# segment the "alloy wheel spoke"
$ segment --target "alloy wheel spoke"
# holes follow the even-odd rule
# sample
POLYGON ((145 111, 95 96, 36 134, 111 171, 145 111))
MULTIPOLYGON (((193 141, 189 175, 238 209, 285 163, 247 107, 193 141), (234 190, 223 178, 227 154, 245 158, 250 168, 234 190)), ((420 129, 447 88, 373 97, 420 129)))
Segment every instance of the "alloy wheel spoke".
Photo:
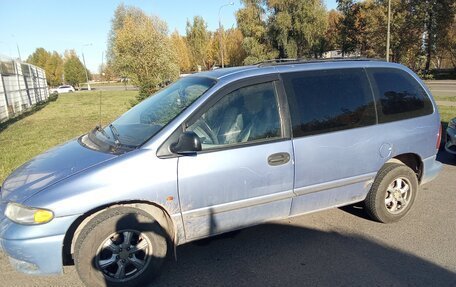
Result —
POLYGON ((398 200, 399 205, 400 203, 400 208, 404 207, 407 203, 406 198, 404 196, 400 196, 402 197, 398 200))
POLYGON ((103 246, 104 249, 108 249, 112 251, 114 253, 118 253, 119 251, 119 246, 114 243, 111 239, 108 239, 103 246))
POLYGON ((114 276, 116 277, 114 278, 121 279, 125 278, 125 266, 126 268, 125 264, 119 261, 118 264, 118 268, 114 276))
POLYGON ((385 200, 385 204, 388 205, 393 201, 393 197, 390 193, 389 195, 385 200))
POLYGON ((145 265, 145 260, 143 260, 139 259, 134 256, 135 257, 133 257, 129 259, 130 263, 131 263, 139 270, 141 270, 145 265))
POLYGON ((409 185, 405 184, 403 188, 399 189, 399 190, 404 197, 404 194, 408 192, 409 190, 409 185))
POLYGON ((124 231, 126 232, 123 232, 124 239, 123 244, 124 244, 128 246, 130 246, 133 233, 129 231, 124 231))
POLYGON ((101 269, 105 269, 113 264, 117 262, 117 260, 116 255, 113 254, 110 258, 102 260, 101 261, 100 259, 98 263, 101 269))
POLYGON ((144 239, 142 239, 137 245, 132 247, 130 251, 130 253, 135 253, 141 250, 143 250, 147 248, 148 246, 148 244, 146 240, 144 239))
POLYGON ((401 178, 397 178, 395 181, 395 186, 398 190, 399 189, 402 187, 403 183, 402 179, 401 178))
POLYGON ((387 193, 391 195, 395 190, 394 184, 392 184, 388 187, 387 192, 387 193))
POLYGON ((390 207, 391 211, 397 211, 398 203, 394 198, 392 201, 391 209, 390 207))

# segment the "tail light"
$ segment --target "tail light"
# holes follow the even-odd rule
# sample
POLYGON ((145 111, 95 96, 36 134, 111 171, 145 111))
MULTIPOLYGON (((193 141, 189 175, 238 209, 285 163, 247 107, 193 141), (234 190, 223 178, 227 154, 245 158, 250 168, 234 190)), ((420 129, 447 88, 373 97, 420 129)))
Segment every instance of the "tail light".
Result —
POLYGON ((439 131, 437 135, 436 149, 438 150, 440 147, 441 140, 442 136, 442 126, 443 125, 439 124, 439 131))

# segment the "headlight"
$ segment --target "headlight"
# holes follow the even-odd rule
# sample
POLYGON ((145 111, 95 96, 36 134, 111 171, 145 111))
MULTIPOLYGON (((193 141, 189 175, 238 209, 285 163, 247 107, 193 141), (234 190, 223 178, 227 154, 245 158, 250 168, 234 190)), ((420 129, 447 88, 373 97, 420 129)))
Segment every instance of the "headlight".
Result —
POLYGON ((448 124, 448 127, 454 129, 456 129, 456 118, 455 118, 451 120, 450 120, 448 124))
POLYGON ((53 212, 49 210, 29 207, 16 203, 10 202, 7 206, 4 213, 6 217, 15 222, 21 224, 41 224, 46 223, 52 220, 54 216, 53 212))

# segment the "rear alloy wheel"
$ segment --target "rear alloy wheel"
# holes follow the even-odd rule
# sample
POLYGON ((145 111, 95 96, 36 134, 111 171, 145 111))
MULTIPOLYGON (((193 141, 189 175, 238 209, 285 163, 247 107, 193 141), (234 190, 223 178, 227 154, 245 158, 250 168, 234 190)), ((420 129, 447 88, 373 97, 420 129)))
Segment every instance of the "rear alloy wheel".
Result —
POLYGON ((406 178, 400 177, 394 180, 388 187, 385 197, 385 205, 388 212, 392 214, 400 214, 404 210, 405 210, 410 202, 412 192, 411 189, 411 184, 406 178))
POLYGON ((387 163, 379 172, 364 202, 367 213, 375 220, 385 223, 396 222, 406 215, 409 211, 415 199, 418 188, 418 182, 416 174, 408 166, 397 163, 387 163))
POLYGON ((77 271, 82 281, 88 286, 140 286, 147 283, 153 276, 157 275, 167 253, 167 242, 163 230, 149 214, 141 210, 130 207, 119 207, 107 209, 90 220, 82 230, 76 241, 74 258, 77 271))

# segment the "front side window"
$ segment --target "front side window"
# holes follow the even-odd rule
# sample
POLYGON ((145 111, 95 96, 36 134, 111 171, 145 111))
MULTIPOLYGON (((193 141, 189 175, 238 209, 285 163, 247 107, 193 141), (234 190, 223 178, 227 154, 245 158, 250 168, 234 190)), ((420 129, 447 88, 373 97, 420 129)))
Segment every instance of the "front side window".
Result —
POLYGON ((295 137, 313 135, 352 128, 376 124, 376 116, 373 98, 365 72, 361 69, 344 69, 342 70, 330 70, 312 71, 284 74, 283 76, 285 88, 288 96, 293 128, 293 133, 295 137))
POLYGON ((201 138, 203 150, 206 150, 225 146, 272 139, 276 139, 281 137, 281 130, 280 119, 277 101, 277 95, 274 83, 270 82, 240 88, 226 95, 203 114, 192 124, 186 129, 194 132, 201 138))
POLYGON ((382 123, 405 119, 431 114, 433 111, 432 104, 424 90, 415 79, 405 72, 397 69, 377 68, 368 69, 369 78, 370 77, 376 99, 378 109, 379 122, 382 123))
POLYGON ((128 111, 102 130, 94 130, 92 134, 96 136, 98 140, 112 145, 130 148, 134 148, 142 144, 157 133, 197 99, 215 84, 216 80, 203 77, 190 77, 183 78, 140 103, 128 111))

